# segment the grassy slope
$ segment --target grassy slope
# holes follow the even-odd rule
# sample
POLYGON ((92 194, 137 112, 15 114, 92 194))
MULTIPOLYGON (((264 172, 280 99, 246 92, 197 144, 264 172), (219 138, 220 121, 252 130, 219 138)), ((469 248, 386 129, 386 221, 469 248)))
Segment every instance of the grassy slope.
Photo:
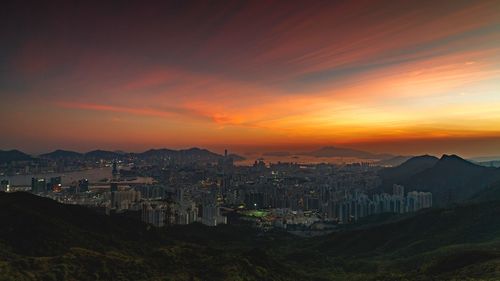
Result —
POLYGON ((304 239, 277 232, 262 234, 246 227, 225 226, 210 228, 199 225, 177 226, 165 231, 147 227, 141 223, 121 217, 107 217, 78 206, 60 205, 53 201, 26 194, 0 194, 0 222, 0 280, 454 280, 500 280, 500 202, 492 202, 424 212, 416 216, 384 224, 337 233, 324 237, 304 239))

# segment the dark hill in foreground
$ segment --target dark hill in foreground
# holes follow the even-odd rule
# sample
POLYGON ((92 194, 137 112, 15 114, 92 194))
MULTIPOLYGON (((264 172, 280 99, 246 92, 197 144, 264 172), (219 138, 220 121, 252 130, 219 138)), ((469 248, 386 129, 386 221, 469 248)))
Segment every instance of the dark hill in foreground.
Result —
POLYGON ((261 233, 248 227, 238 226, 225 226, 210 228, 200 225, 178 226, 167 229, 155 229, 133 220, 119 216, 105 216, 83 207, 62 205, 50 200, 23 193, 6 194, 0 192, 0 221, 0 280, 466 280, 499 280, 500 273, 500 202, 496 201, 421 212, 415 216, 365 228, 339 232, 323 237, 310 239, 294 237, 282 232, 261 233))
POLYGON ((148 226, 138 221, 119 216, 107 216, 81 206, 63 205, 49 199, 39 197, 26 193, 0 193, 0 265, 0 280, 246 280, 295 280, 287 266, 278 262, 258 248, 268 248, 268 237, 259 237, 254 229, 225 226, 210 229, 201 225, 192 225, 185 227, 174 227, 167 231, 148 226))

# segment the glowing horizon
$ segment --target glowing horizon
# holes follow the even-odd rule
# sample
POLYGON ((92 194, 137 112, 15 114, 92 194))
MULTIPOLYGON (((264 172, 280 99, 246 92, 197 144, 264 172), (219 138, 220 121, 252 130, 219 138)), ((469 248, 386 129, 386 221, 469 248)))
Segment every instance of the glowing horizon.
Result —
POLYGON ((213 3, 201 1, 187 3, 171 1, 155 5, 99 3, 76 4, 72 3, 47 4, 33 3, 37 8, 27 14, 22 3, 10 4, 8 16, 1 20, 3 39, 0 83, 1 149, 13 148, 39 152, 62 148, 82 151, 94 148, 120 149, 134 151, 155 147, 186 147, 195 146, 220 149, 224 147, 238 151, 257 148, 277 150, 296 149, 333 145, 404 154, 431 153, 456 153, 466 155, 500 155, 500 1, 397 1, 317 1, 308 4, 304 1, 220 1, 213 3))

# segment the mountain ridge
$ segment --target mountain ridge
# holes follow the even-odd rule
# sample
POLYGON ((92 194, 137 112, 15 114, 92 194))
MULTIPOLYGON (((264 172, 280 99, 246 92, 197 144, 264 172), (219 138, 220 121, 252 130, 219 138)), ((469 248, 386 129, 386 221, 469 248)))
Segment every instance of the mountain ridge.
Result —
POLYGON ((385 153, 378 154, 360 150, 349 148, 340 147, 332 146, 326 146, 319 149, 313 151, 300 153, 304 155, 312 156, 320 158, 321 157, 350 157, 364 159, 388 159, 394 157, 394 155, 385 153))
POLYGON ((83 154, 78 152, 67 150, 58 149, 49 153, 41 154, 38 156, 41 158, 55 159, 64 158, 77 158, 82 157, 85 155, 83 154))
MULTIPOLYGON (((82 153, 69 150, 58 149, 51 152, 38 155, 39 159, 50 159, 54 160, 69 159, 98 159, 113 160, 126 158, 132 156, 141 158, 176 157, 181 156, 179 155, 186 156, 199 157, 207 159, 213 158, 214 161, 217 158, 223 157, 223 155, 213 152, 207 149, 195 147, 177 150, 165 148, 151 149, 141 152, 110 151, 106 150, 98 149, 82 153)), ((247 159, 235 153, 227 155, 235 161, 241 161, 247 159)), ((17 150, 16 151, 23 153, 17 150)))
POLYGON ((475 164, 456 155, 445 155, 438 159, 432 156, 421 156, 415 157, 396 167, 384 169, 378 172, 383 182, 382 186, 385 191, 389 191, 393 184, 401 184, 405 186, 407 191, 414 190, 433 192, 434 205, 447 205, 468 200, 472 196, 495 182, 500 181, 500 169, 496 168, 480 166, 475 164))
POLYGON ((33 157, 19 150, 14 149, 12 150, 0 150, 0 164, 4 164, 16 161, 30 161, 34 159, 33 157))

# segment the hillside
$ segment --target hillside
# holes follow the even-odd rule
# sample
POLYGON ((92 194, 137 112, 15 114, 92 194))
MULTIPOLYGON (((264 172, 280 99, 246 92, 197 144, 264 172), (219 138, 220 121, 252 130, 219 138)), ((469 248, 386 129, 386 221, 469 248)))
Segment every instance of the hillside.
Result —
POLYGON ((7 164, 16 161, 29 161, 34 159, 29 155, 18 150, 10 150, 8 151, 0 150, 0 164, 7 164))
MULTIPOLYGON (((61 160, 85 160, 83 159, 92 160, 111 160, 124 159, 130 157, 134 157, 140 159, 149 161, 154 160, 168 159, 188 161, 215 162, 223 156, 205 149, 195 148, 191 148, 187 149, 176 150, 168 149, 152 149, 139 153, 131 153, 120 151, 95 150, 84 153, 59 149, 52 152, 39 155, 40 159, 61 160)), ((13 150, 11 151, 0 151, 0 163, 25 160, 32 160, 32 157, 17 150, 13 150)), ((228 157, 233 159, 234 162, 245 160, 245 158, 236 154, 229 154, 228 157)))
MULTIPOLYGON (((310 261, 306 262, 305 266, 320 272, 330 264, 341 265, 345 271, 360 273, 372 272, 380 280, 451 280, 466 280, 466 278, 495 278, 491 280, 500 279, 500 221, 496 218, 500 213, 499 200, 482 205, 467 205, 446 209, 437 209, 425 211, 413 217, 364 229, 335 233, 326 237, 316 238, 314 242, 309 242, 308 248, 293 251, 287 256, 292 259, 298 256, 304 257, 303 251, 307 251, 309 257, 315 256, 321 263, 310 261), (392 279, 386 276, 398 276, 392 279), (482 272, 485 268, 492 271, 486 271, 482 272)), ((303 263, 305 260, 296 260, 295 263, 303 263)))
MULTIPOLYGON (((137 158, 147 160, 170 159, 174 160, 179 159, 191 161, 210 162, 215 162, 224 156, 210 151, 206 149, 195 148, 183 149, 179 150, 163 149, 151 149, 141 153, 133 153, 132 155, 137 158)), ((236 154, 231 154, 227 156, 231 158, 235 161, 240 161, 245 159, 245 158, 236 154)))
POLYGON ((500 201, 500 182, 496 182, 485 188, 483 189, 478 192, 472 196, 471 195, 470 201, 473 202, 479 203, 483 202, 496 201, 500 201))
POLYGON ((423 171, 434 166, 439 160, 439 159, 433 156, 425 155, 413 157, 407 160, 401 164, 395 167, 387 168, 380 171, 379 174, 383 180, 385 184, 390 185, 394 183, 398 183, 423 171))
POLYGON ((412 156, 396 156, 394 157, 377 161, 373 164, 384 167, 390 166, 388 167, 395 167, 400 165, 412 158, 414 157, 412 156))
POLYGON ((258 238, 256 232, 249 228, 238 229, 227 227, 210 229, 197 225, 173 228, 168 232, 152 228, 140 222, 117 216, 109 217, 79 206, 63 205, 51 200, 24 193, 5 194, 0 192, 0 206, 2 206, 0 232, 0 280, 166 280, 217 280, 253 280, 294 280, 286 270, 286 265, 277 265, 272 261, 261 266, 260 252, 253 248, 261 243, 266 243, 265 239, 258 238), (230 248, 237 247, 236 251, 230 248))
POLYGON ((62 205, 50 200, 23 193, 6 194, 0 193, 0 220, 0 280, 358 280, 464 280, 497 280, 500 276, 500 220, 500 205, 498 201, 474 205, 457 206, 453 208, 430 210, 411 217, 362 229, 350 230, 310 239, 294 237, 282 232, 260 233, 250 228, 241 226, 223 226, 210 228, 200 225, 178 226, 167 229, 155 229, 138 222, 119 216, 108 217, 82 207, 62 205))
POLYGON ((52 152, 39 155, 40 158, 53 159, 53 160, 64 159, 77 159, 83 157, 83 154, 74 151, 60 150, 56 150, 52 152))
POLYGON ((124 155, 121 154, 116 152, 101 150, 92 150, 94 151, 90 151, 84 154, 84 157, 91 159, 95 159, 97 160, 99 159, 112 160, 120 158, 124 155))
POLYGON ((443 205, 452 203, 465 201, 478 192, 500 179, 500 169, 493 168, 476 165, 455 155, 445 155, 431 168, 423 171, 413 176, 406 180, 406 184, 411 187, 432 192, 434 200, 439 204, 443 205))
POLYGON ((394 183, 405 185, 407 191, 413 190, 426 191, 432 192, 435 205, 445 206, 454 203, 467 201, 472 196, 493 183, 500 180, 500 169, 496 168, 480 166, 454 155, 443 155, 440 159, 430 156, 423 156, 415 157, 396 167, 383 169, 379 173, 382 179, 383 186, 387 192, 394 183))

